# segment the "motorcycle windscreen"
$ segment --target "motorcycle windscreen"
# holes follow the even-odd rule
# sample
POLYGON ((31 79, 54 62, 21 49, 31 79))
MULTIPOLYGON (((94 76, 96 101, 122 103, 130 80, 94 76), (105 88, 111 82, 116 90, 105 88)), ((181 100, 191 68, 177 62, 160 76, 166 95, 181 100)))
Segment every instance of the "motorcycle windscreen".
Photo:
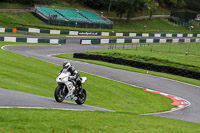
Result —
POLYGON ((81 83, 84 83, 87 79, 87 77, 81 77, 82 81, 81 79, 81 83))

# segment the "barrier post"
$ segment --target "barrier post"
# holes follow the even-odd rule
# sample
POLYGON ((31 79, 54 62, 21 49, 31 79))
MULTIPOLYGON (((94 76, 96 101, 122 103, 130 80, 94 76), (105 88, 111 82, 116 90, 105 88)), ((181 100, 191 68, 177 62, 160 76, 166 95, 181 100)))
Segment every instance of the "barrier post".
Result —
POLYGON ((153 50, 153 44, 152 42, 150 51, 152 52, 153 50))
POLYGON ((171 53, 171 42, 169 45, 169 53, 171 53))

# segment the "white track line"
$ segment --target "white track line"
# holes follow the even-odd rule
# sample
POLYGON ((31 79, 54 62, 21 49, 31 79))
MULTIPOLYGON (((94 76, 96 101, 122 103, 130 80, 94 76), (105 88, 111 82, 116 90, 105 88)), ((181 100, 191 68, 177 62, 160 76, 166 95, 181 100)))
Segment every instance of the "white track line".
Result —
MULTIPOLYGON (((114 81, 121 83, 127 84, 132 86, 135 87, 146 89, 147 89, 149 88, 144 88, 140 86, 135 85, 120 81, 111 79, 103 76, 98 76, 100 75, 92 74, 84 71, 80 71, 91 75, 95 75, 95 76, 103 78, 114 81)), ((195 87, 200 88, 199 86, 194 85, 187 83, 183 82, 170 79, 156 76, 150 75, 147 76, 150 76, 166 80, 169 80, 175 82, 184 84, 195 87)), ((185 106, 185 107, 174 110, 173 109, 169 111, 162 112, 152 113, 147 114, 147 115, 156 114, 160 114, 173 112, 177 110, 182 109, 186 107, 190 106, 191 104, 189 101, 184 99, 186 101, 189 103, 188 106, 185 106)), ((57 55, 55 54, 50 54, 46 56, 51 57, 51 55, 57 55)), ((5 50, 4 48, 7 46, 2 46, 1 49, 5 50)), ((54 64, 60 66, 60 65, 53 63, 49 62, 49 63, 54 64)), ((14 45, 7 45, 10 46, 16 46, 14 45)), ((74 61, 77 62, 82 62, 80 61, 74 61)), ((37 45, 33 45, 31 46, 35 46, 37 45)), ((52 58, 56 58, 58 57, 54 57, 52 58)), ((23 45, 20 45, 20 46, 24 46, 23 45)), ((28 45, 24 45, 25 46, 26 46, 28 45)), ((57 54, 59 54, 58 52, 57 54)), ((146 75, 148 74, 144 74, 146 75)), ((182 99, 184 98, 180 98, 182 99)), ((145 115, 144 113, 143 115, 145 115)))
MULTIPOLYGON (((149 88, 144 88, 140 86, 135 85, 120 81, 108 78, 103 76, 98 76, 100 75, 93 74, 83 71, 78 70, 81 72, 82 72, 92 75, 103 78, 114 81, 121 83, 130 85, 131 86, 139 88, 146 89, 147 89, 149 88)), ((191 105, 191 103, 189 101, 182 98, 180 98, 188 102, 189 104, 189 105, 182 108, 176 109, 177 110, 174 109, 173 109, 169 111, 162 112, 150 113, 146 114, 147 115, 156 114, 160 114, 173 112, 180 109, 182 109, 191 105)), ((60 65, 53 63, 49 62, 49 63, 54 64, 60 66, 60 65)), ((82 62, 80 61, 74 61, 77 62, 82 62)), ((55 58, 59 58, 57 57, 52 57, 55 58)), ((149 89, 150 91, 151 90, 153 89, 149 89)), ((51 55, 46 55, 49 56, 51 55)), ((144 115, 145 115, 145 114, 141 114, 144 115)), ((172 81, 174 81, 173 79, 172 81)))
POLYGON ((15 108, 26 109, 24 108, 31 109, 46 109, 59 110, 63 110, 76 111, 96 111, 94 110, 88 110, 76 109, 72 109, 58 108, 53 108, 39 107, 22 107, 8 106, 0 106, 0 108, 15 108))

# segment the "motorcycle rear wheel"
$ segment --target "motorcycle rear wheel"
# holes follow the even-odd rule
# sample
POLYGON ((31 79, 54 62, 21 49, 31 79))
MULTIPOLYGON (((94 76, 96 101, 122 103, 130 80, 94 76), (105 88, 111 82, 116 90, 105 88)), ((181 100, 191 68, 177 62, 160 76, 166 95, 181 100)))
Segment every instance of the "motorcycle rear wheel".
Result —
POLYGON ((64 91, 63 86, 58 85, 55 90, 54 95, 56 101, 58 102, 62 102, 65 98, 66 95, 64 91))
POLYGON ((84 88, 83 87, 83 91, 81 95, 79 95, 77 100, 76 101, 77 104, 82 105, 86 100, 86 92, 84 88))

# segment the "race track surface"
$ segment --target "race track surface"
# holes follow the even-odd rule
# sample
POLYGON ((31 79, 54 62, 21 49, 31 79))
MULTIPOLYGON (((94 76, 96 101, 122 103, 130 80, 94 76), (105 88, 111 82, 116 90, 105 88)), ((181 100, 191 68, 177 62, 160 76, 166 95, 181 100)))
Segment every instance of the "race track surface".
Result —
MULTIPOLYGON (((188 100, 191 104, 190 106, 180 110, 172 112, 157 114, 153 114, 156 116, 178 119, 183 120, 200 123, 200 97, 200 87, 191 85, 184 83, 149 75, 126 71, 95 65, 77 61, 70 61, 78 70, 96 75, 114 80, 137 86, 139 87, 146 88, 166 93, 180 97, 188 100)), ((95 46, 74 44, 80 41, 74 38, 73 43, 69 43, 61 46, 56 45, 54 46, 9 46, 3 47, 3 49, 9 51, 23 55, 31 57, 45 61, 55 64, 61 65, 64 60, 59 58, 49 56, 53 54, 65 53, 84 52, 90 50, 100 49, 104 48, 108 48, 108 46, 99 45, 95 46)))
POLYGON ((5 89, 0 88, 0 108, 9 108, 13 107, 20 108, 31 108, 48 109, 54 109, 71 110, 84 110, 97 111, 95 110, 102 111, 112 111, 105 109, 96 107, 85 105, 77 105, 77 104, 73 102, 69 102, 65 101, 61 103, 56 102, 55 99, 41 96, 25 93, 11 90, 5 89))

